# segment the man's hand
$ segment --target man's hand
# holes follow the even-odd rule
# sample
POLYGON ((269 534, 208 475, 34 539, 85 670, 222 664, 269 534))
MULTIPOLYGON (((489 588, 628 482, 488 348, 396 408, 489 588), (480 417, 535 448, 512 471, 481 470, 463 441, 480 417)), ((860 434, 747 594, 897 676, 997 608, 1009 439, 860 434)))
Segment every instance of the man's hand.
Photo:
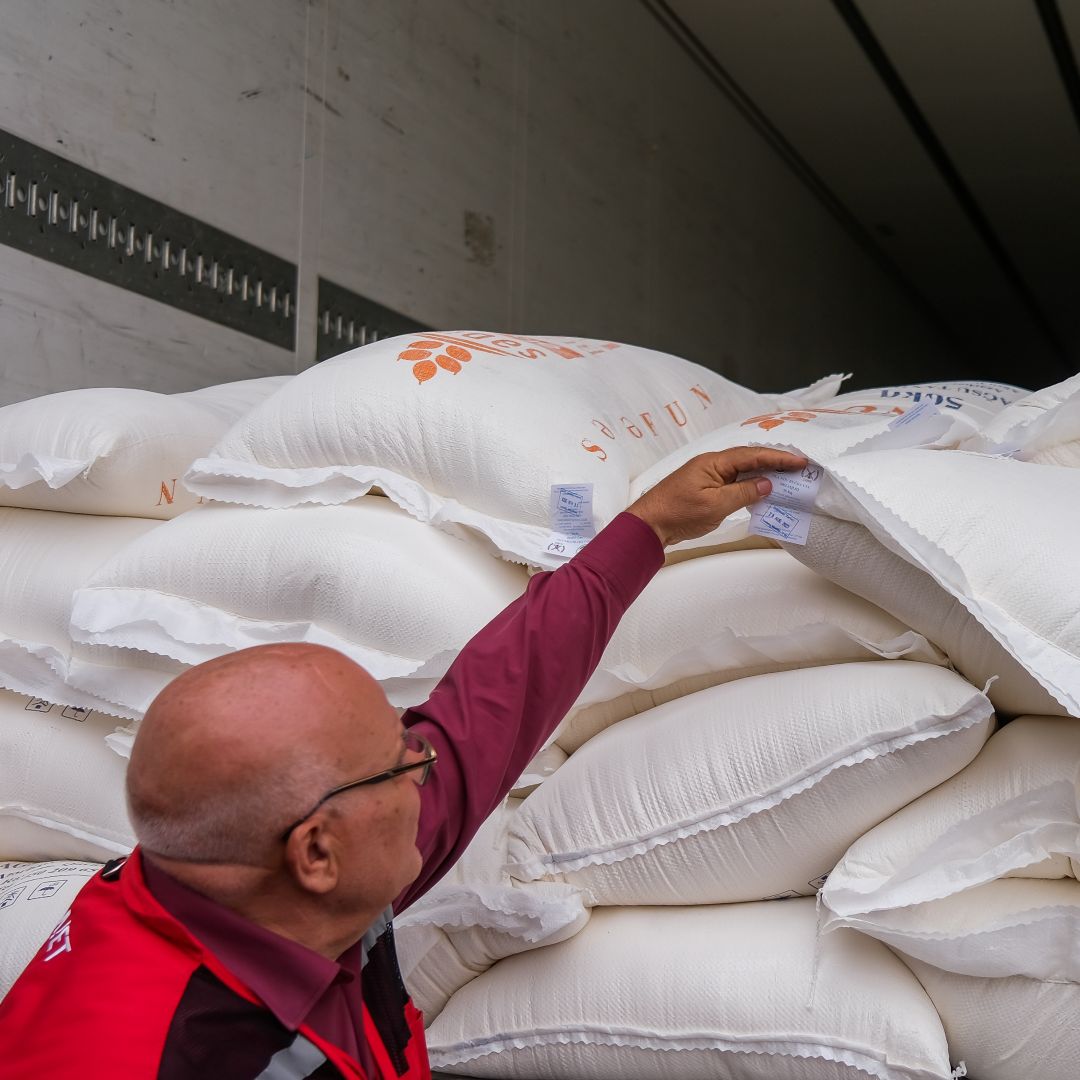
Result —
POLYGON ((697 456, 659 482, 630 506, 628 511, 647 523, 655 532, 664 546, 703 536, 717 528, 728 515, 767 496, 771 490, 771 482, 760 476, 737 480, 740 474, 762 471, 801 469, 807 465, 807 459, 787 452, 759 447, 744 446, 697 456))

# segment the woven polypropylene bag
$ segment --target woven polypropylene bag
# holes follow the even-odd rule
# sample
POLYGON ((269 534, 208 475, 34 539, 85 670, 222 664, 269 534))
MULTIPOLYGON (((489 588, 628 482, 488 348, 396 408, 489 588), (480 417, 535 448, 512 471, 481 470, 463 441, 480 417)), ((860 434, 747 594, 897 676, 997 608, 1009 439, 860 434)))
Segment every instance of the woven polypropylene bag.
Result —
POLYGON ((551 568, 574 550, 565 543, 566 522, 552 516, 552 487, 574 486, 572 523, 599 530, 628 505, 631 480, 650 465, 698 435, 730 421, 768 409, 817 401, 835 392, 838 378, 789 396, 759 395, 691 362, 654 351, 616 343, 565 338, 514 338, 486 332, 465 331, 400 337, 366 346, 307 369, 237 424, 187 475, 188 487, 210 498, 268 507, 339 503, 364 494, 375 485, 420 520, 452 528, 465 525, 483 535, 506 557, 551 568))
POLYGON ((987 979, 944 972, 915 960, 908 963, 931 998, 945 1028, 951 1055, 964 1061, 972 1080, 1075 1080, 1080 1052, 1080 984, 1073 982, 1043 981, 1020 977, 987 979))
POLYGON ((142 682, 144 697, 153 696, 173 675, 170 665, 147 655, 80 645, 72 641, 69 625, 73 595, 102 565, 131 542, 160 527, 160 523, 144 519, 80 515, 7 508, 0 508, 0 687, 54 701, 106 711, 132 719, 137 712, 120 704, 114 691, 118 683, 142 682))
POLYGON ((945 663, 944 656, 921 636, 875 606, 810 571, 782 551, 766 549, 734 552, 681 562, 661 570, 624 615, 593 676, 555 736, 558 744, 570 753, 614 722, 687 694, 739 678, 795 668, 886 658, 945 663))
POLYGON ((856 837, 969 763, 988 736, 994 715, 987 699, 953 672, 939 667, 899 661, 878 661, 798 670, 748 678, 698 692, 623 721, 590 740, 524 802, 510 827, 509 856, 511 873, 520 880, 551 879, 576 885, 597 905, 730 903, 786 894, 810 894, 856 837))
POLYGON ((852 926, 935 966, 966 974, 997 977, 1015 975, 1080 981, 1080 960, 1073 945, 1080 922, 1080 884, 1075 879, 1075 862, 1080 856, 1080 815, 1076 795, 1080 769, 1080 719, 1022 717, 1003 727, 965 770, 905 807, 855 842, 830 875, 822 896, 830 915, 827 926, 852 926))
POLYGON ((190 665, 246 646, 287 641, 308 641, 328 645, 348 655, 386 685, 394 704, 408 706, 425 699, 431 686, 473 634, 523 592, 527 580, 524 571, 492 556, 475 544, 422 525, 388 501, 374 496, 343 506, 264 510, 220 505, 198 508, 131 544, 98 571, 74 597, 72 634, 84 643, 155 652, 190 665))
POLYGON ((195 506, 199 500, 178 482, 188 467, 214 443, 243 412, 278 388, 283 379, 268 378, 214 387, 188 394, 168 395, 138 389, 91 388, 66 391, 0 407, 0 505, 94 515, 112 515, 168 519, 195 506))
POLYGON ((657 1080, 675 1076, 689 1080, 730 1076, 745 1080, 946 1080, 950 1073, 944 1033, 928 998, 903 964, 879 943, 852 932, 826 936, 816 954, 814 904, 807 899, 782 902, 671 909, 630 908, 598 910, 587 927, 566 942, 504 960, 457 992, 427 1033, 432 1066, 462 1075, 520 1080, 541 1076, 557 1080, 657 1080))
POLYGON ((105 860, 130 851, 135 844, 124 799, 125 762, 106 745, 105 739, 115 726, 115 719, 101 714, 7 692, 0 692, 0 859, 26 861, 61 859, 105 860))

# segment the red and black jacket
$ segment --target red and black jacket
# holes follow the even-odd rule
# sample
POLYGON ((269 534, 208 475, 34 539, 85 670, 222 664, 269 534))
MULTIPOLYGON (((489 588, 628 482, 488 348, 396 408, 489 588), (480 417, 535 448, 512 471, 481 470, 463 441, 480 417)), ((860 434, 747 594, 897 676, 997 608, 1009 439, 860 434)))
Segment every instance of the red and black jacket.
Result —
MULTIPOLYGON (((131 857, 108 864, 79 894, 71 909, 19 979, 19 992, 0 1002, 0 1060, 6 1080, 215 1080, 218 1076, 237 1080, 370 1080, 360 1064, 305 1026, 295 1033, 285 1028, 250 990, 231 973, 157 902, 146 886, 138 849, 131 857)), ((430 1080, 421 1015, 410 1000, 398 970, 391 923, 387 922, 369 944, 362 983, 365 1036, 383 1080, 430 1080)))

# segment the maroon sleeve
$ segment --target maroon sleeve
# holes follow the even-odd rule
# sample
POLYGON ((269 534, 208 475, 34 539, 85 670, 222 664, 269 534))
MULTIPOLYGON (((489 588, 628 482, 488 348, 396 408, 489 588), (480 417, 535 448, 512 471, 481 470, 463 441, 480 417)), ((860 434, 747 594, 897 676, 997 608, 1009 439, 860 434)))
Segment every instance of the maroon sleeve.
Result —
POLYGON ((400 912, 439 880, 452 866, 483 822, 514 785, 531 759, 569 710, 593 672, 622 615, 664 562, 662 544, 649 526, 633 515, 622 513, 562 568, 533 576, 524 595, 497 616, 468 643, 425 704, 408 710, 402 722, 422 732, 435 747, 440 758, 423 789, 417 845, 425 860, 420 876, 399 898, 394 908, 400 912))

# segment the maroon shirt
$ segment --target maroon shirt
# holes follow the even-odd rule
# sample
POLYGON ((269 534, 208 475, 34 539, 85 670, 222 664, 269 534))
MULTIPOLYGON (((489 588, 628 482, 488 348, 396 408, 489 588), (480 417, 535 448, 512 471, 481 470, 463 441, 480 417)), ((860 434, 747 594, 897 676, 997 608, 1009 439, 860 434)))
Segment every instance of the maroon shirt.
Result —
MULTIPOLYGON (((568 563, 553 572, 534 575, 525 593, 470 640, 425 704, 407 711, 402 722, 424 733, 440 757, 421 793, 417 846, 424 858, 421 873, 393 905, 398 913, 426 892, 453 866, 485 819, 502 801, 546 739, 569 710, 595 668, 620 618, 663 563, 663 548, 652 529, 633 515, 622 513, 568 563)), ((360 985, 362 951, 359 942, 334 961, 253 923, 187 887, 144 858, 147 885, 154 897, 256 993, 285 1028, 295 1031, 303 1023, 356 1058, 372 1078, 378 1075, 363 1038, 360 985)))

